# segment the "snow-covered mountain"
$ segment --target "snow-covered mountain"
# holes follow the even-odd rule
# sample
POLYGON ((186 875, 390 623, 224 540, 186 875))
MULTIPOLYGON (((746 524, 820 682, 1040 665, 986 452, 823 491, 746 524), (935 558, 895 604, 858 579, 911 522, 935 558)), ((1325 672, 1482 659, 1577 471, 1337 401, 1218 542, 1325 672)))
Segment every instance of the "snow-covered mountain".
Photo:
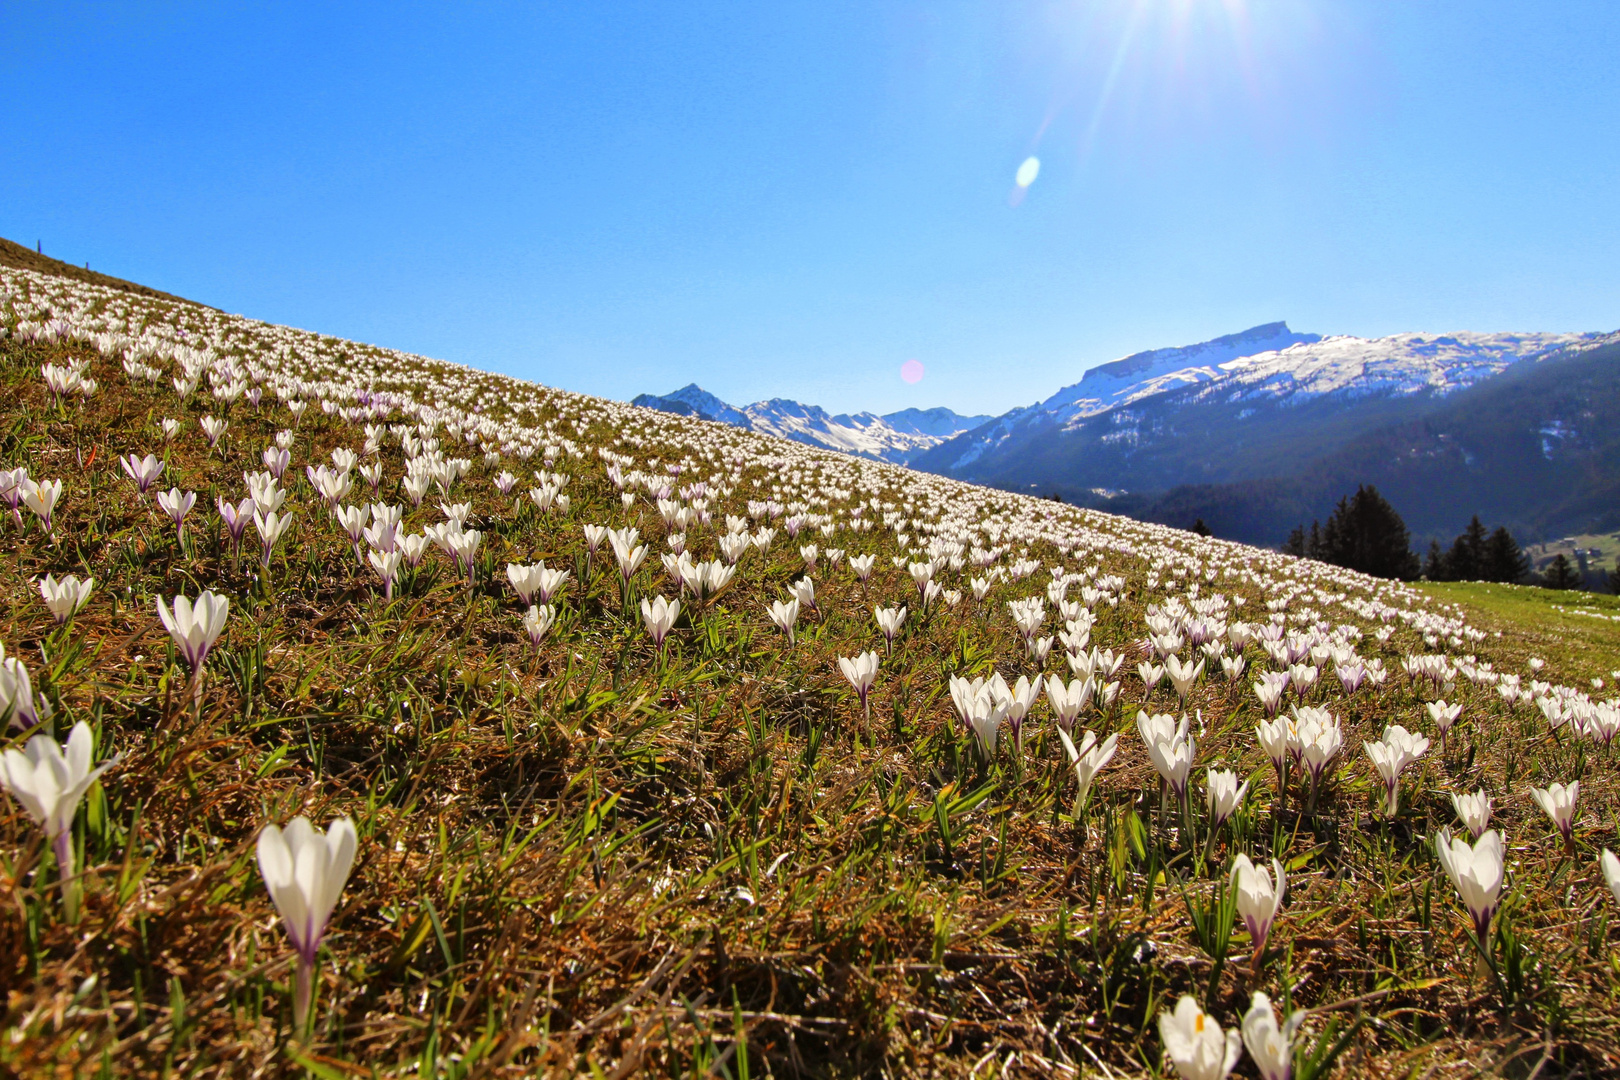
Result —
POLYGON ((832 415, 820 407, 783 399, 773 399, 738 408, 726 403, 694 383, 664 396, 641 394, 631 404, 723 422, 740 428, 903 465, 920 453, 992 419, 988 416, 962 416, 944 407, 925 410, 911 408, 884 415, 867 412, 832 415))
MULTIPOLYGON (((1169 420, 1201 405, 1237 405, 1223 412, 1224 422, 1262 428, 1270 411, 1334 398, 1346 408, 1363 399, 1436 399, 1502 373, 1510 364, 1597 347, 1617 339, 1614 334, 1546 333, 1404 333, 1376 339, 1295 333, 1282 321, 1193 345, 1138 353, 1091 369, 1080 381, 1031 406, 1016 409, 913 460, 914 466, 965 478, 1020 486, 1020 458, 1040 458, 1052 465, 1054 443, 1066 445, 1059 458, 1083 454, 1075 439, 1137 448, 1145 441, 1164 441, 1186 431, 1169 420)), ((1029 483, 1051 483, 1051 467, 1029 483)), ((1265 441, 1265 432, 1255 429, 1248 441, 1265 441)), ((1192 482, 1200 477, 1163 481, 1192 482)))
POLYGON ((1034 408, 1050 412, 1066 411, 1073 416, 1089 416, 1141 398, 1218 378, 1221 365, 1241 358, 1321 342, 1321 335, 1292 332, 1285 322, 1275 322, 1189 346, 1164 348, 1137 353, 1088 370, 1079 383, 1064 388, 1034 408))

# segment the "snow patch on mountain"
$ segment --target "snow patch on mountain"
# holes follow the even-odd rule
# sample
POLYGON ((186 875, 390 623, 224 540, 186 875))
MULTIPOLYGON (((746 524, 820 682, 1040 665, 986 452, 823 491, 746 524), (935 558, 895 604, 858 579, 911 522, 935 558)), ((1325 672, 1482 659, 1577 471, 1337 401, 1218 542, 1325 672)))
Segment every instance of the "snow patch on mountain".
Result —
POLYGON ((1614 334, 1548 333, 1460 333, 1440 334, 1405 333, 1370 340, 1341 334, 1311 343, 1239 358, 1219 366, 1218 383, 1204 393, 1230 393, 1243 398, 1286 398, 1303 401, 1329 394, 1449 394, 1496 375, 1518 361, 1542 359, 1551 354, 1596 347, 1615 339, 1614 334))

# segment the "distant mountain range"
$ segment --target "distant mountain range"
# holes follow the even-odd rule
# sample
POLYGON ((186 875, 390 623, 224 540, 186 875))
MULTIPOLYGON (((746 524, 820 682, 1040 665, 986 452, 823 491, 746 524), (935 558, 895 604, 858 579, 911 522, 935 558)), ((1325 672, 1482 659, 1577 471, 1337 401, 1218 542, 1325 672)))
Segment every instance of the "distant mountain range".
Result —
POLYGON ((1296 524, 1327 516, 1336 500, 1366 481, 1380 486, 1418 538, 1454 536, 1475 512, 1528 541, 1569 532, 1606 532, 1620 527, 1620 333, 1408 333, 1373 339, 1300 333, 1277 321, 1194 345, 1141 352, 1097 367, 1043 401, 994 417, 964 417, 945 409, 831 416, 820 408, 778 399, 737 409, 692 385, 665 397, 640 396, 634 403, 690 414, 1000 488, 1040 494, 1186 528, 1201 518, 1218 536, 1273 546, 1296 524))
POLYGON ((833 415, 818 407, 780 398, 759 402, 739 408, 731 405, 693 383, 667 395, 639 394, 631 404, 717 421, 748 430, 782 437, 805 443, 899 464, 908 464, 914 457, 953 436, 993 419, 987 415, 965 417, 945 408, 922 410, 912 408, 880 416, 869 412, 833 415))
POLYGON ((1531 533, 1569 527, 1574 509, 1555 489, 1517 483, 1521 477, 1543 476, 1555 460, 1598 474, 1620 475, 1620 461, 1575 461, 1602 440, 1585 405, 1568 416, 1543 408, 1556 400, 1576 407, 1554 391, 1584 356, 1600 384, 1620 333, 1402 334, 1373 339, 1296 333, 1280 321, 1194 345, 1141 353, 1098 367, 1043 402, 1008 413, 914 457, 911 467, 1004 488, 1058 494, 1066 499, 1187 527, 1200 517, 1221 536, 1277 544, 1299 520, 1325 516, 1335 500, 1363 480, 1383 486, 1418 535, 1455 532, 1475 510, 1531 533), (1486 422, 1484 404, 1510 384, 1519 404, 1486 422), (1426 434, 1445 418, 1444 447, 1426 434), (1540 432, 1580 431, 1585 441, 1540 432), (1421 493, 1407 481, 1424 476, 1421 493), (1523 431, 1502 426, 1516 417, 1523 431), (1501 382, 1510 371, 1525 377, 1501 382))

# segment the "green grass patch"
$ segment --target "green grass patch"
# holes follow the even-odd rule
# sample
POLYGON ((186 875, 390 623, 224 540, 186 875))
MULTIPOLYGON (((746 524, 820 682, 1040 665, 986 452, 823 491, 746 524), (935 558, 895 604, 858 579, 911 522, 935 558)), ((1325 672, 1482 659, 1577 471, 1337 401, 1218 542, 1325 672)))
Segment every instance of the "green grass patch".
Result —
MULTIPOLYGON (((1552 669, 1586 680, 1597 678, 1613 681, 1612 671, 1620 668, 1620 597, 1569 590, 1553 590, 1532 586, 1464 582, 1424 583, 1416 587, 1444 602, 1459 605, 1477 627, 1502 636, 1500 647, 1520 666, 1534 656, 1553 665, 1552 669)), ((1521 666, 1516 669, 1528 675, 1528 669, 1521 666)))

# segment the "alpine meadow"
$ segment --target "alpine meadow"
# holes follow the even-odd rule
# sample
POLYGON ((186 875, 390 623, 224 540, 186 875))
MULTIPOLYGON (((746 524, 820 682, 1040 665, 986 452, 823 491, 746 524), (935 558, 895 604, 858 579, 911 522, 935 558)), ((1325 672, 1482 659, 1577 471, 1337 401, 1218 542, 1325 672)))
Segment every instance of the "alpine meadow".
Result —
POLYGON ((0 1072, 21 1076, 1139 1076, 1612 1076, 1620 1066, 1620 886, 1614 642, 1504 614, 1515 586, 1490 595, 1375 578, 1314 561, 259 321, 39 261, 0 267, 1 564, 0 979, 6 990, 0 1072))

